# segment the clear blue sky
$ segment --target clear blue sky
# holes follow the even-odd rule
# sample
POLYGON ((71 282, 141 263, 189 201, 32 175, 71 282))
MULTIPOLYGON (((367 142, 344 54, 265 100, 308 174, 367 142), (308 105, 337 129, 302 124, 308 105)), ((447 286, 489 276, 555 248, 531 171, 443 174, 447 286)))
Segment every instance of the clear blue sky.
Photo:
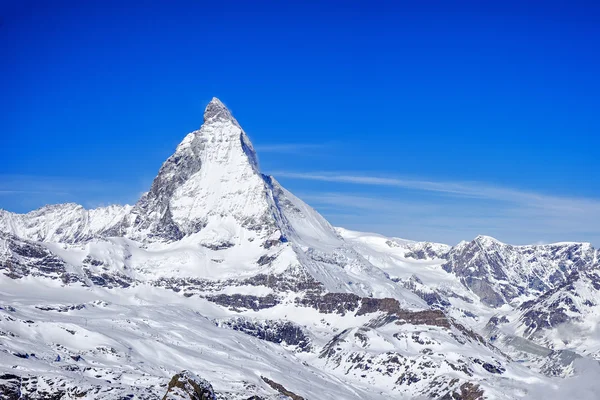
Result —
POLYGON ((0 208, 23 213, 47 203, 74 201, 89 207, 113 203, 133 203, 149 186, 158 168, 186 133, 201 125, 203 108, 213 95, 219 97, 234 113, 258 149, 263 172, 274 174, 284 185, 321 211, 335 225, 416 239, 427 239, 452 243, 484 233, 512 243, 566 240, 600 242, 600 6, 593 2, 511 1, 315 2, 177 1, 169 2, 1 0, 0 5, 0 103, 1 161, 0 166, 0 208))

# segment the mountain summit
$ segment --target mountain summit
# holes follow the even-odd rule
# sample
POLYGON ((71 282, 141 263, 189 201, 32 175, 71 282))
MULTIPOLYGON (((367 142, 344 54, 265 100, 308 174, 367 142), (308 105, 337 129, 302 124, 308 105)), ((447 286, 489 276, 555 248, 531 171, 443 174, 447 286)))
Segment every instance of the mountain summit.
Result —
POLYGON ((220 100, 213 98, 206 108, 204 114, 204 122, 199 130, 189 133, 177 147, 174 154, 167 159, 160 169, 149 191, 143 195, 123 224, 124 231, 135 238, 152 237, 167 240, 178 240, 186 235, 197 232, 221 216, 231 215, 243 225, 256 227, 265 222, 267 205, 265 199, 265 183, 258 169, 257 157, 250 141, 245 133, 229 111, 220 100))
POLYGON ((209 123, 216 120, 224 120, 231 121, 237 124, 231 113, 223 103, 217 98, 214 96, 205 109, 204 116, 204 123, 209 123))

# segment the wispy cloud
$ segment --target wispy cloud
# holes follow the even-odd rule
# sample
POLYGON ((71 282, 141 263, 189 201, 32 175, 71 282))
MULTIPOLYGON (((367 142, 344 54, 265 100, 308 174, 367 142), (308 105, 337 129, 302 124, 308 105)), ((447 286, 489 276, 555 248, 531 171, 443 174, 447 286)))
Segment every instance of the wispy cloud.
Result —
POLYGON ((370 212, 375 211, 381 212, 383 211, 391 213, 397 212, 418 214, 429 213, 439 211, 441 207, 435 204, 430 204, 411 202, 357 194, 350 194, 331 192, 325 193, 313 193, 299 194, 304 201, 315 204, 336 206, 338 211, 348 208, 358 210, 362 210, 370 212))
MULTIPOLYGON (((40 194, 49 193, 47 192, 37 191, 17 190, 0 190, 0 196, 3 195, 12 195, 33 194, 40 194)), ((54 192, 52 193, 59 194, 68 194, 65 192, 54 192)))
POLYGON ((11 211, 24 212, 44 205, 53 203, 76 202, 88 207, 118 203, 130 203, 136 200, 140 189, 135 189, 132 185, 119 182, 103 180, 69 177, 21 175, 0 175, 0 207, 11 211))
POLYGON ((519 244, 523 243, 567 241, 588 241, 600 246, 600 200, 592 198, 560 196, 519 189, 472 182, 449 182, 360 175, 339 173, 303 173, 282 171, 273 173, 277 177, 345 184, 341 188, 347 189, 348 184, 355 189, 354 194, 344 191, 332 192, 330 187, 327 192, 304 192, 299 196, 323 212, 333 223, 355 229, 373 231, 390 235, 403 236, 410 239, 433 240, 452 243, 481 234, 496 236, 505 241, 519 244), (401 189, 397 192, 382 191, 376 188, 391 187, 401 189), (370 190, 360 190, 367 185, 370 190))
POLYGON ((273 174, 273 176, 296 179, 355 184, 360 185, 381 186, 394 187, 411 190, 424 191, 469 198, 484 199, 512 203, 545 209, 552 209, 563 212, 589 212, 600 213, 600 200, 583 198, 565 197, 536 193, 535 192, 474 182, 452 182, 403 179, 384 177, 327 173, 304 173, 280 171, 273 174))
POLYGON ((277 144, 269 144, 255 145, 255 150, 259 153, 271 153, 294 154, 309 151, 322 150, 327 148, 331 146, 331 143, 320 143, 322 144, 314 143, 279 143, 277 144))

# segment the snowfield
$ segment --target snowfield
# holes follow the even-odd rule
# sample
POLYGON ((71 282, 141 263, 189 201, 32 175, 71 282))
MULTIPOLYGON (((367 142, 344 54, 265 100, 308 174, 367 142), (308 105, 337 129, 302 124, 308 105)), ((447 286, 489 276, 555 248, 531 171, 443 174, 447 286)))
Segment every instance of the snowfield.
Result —
POLYGON ((514 247, 483 235, 455 246, 395 238, 332 227, 321 215, 269 176, 261 175, 253 146, 237 121, 217 98, 206 107, 202 128, 187 135, 160 169, 149 191, 133 206, 113 206, 89 210, 75 204, 52 205, 22 215, 0 210, 0 399, 163 399, 215 398, 220 399, 429 399, 543 399, 562 398, 595 399, 600 391, 600 341, 597 329, 600 318, 600 256, 590 244, 574 243, 514 247))

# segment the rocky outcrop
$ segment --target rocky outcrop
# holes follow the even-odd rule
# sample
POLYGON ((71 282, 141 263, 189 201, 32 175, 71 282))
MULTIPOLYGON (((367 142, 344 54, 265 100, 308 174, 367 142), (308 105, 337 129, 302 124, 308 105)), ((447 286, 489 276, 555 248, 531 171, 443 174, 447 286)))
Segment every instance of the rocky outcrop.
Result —
POLYGON ((54 254, 44 246, 32 241, 21 239, 13 235, 0 232, 0 244, 4 246, 5 251, 0 260, 0 270, 7 276, 13 279, 18 279, 30 275, 58 279, 65 283, 73 283, 82 281, 81 277, 69 272, 66 267, 66 263, 60 258, 54 254))
POLYGON ((0 400, 17 400, 22 398, 21 389, 21 377, 16 375, 10 374, 4 374, 0 376, 0 400))
MULTIPOLYGON (((544 340, 545 334, 562 325, 566 327, 570 325, 576 330, 576 324, 583 322, 587 315, 596 315, 599 308, 598 296, 600 295, 600 270, 591 270, 577 271, 571 273, 563 284, 545 293, 538 298, 524 303, 519 307, 522 312, 519 323, 524 330, 523 335, 534 340, 540 340, 545 344, 552 344, 544 340)), ((563 341, 568 339, 564 337, 563 341)))
POLYGON ((275 296, 271 294, 266 296, 259 297, 259 296, 235 294, 233 295, 220 294, 213 296, 208 296, 207 299, 212 302, 228 308, 234 311, 239 311, 243 309, 250 309, 256 311, 267 308, 275 307, 279 302, 275 296))
POLYGON ((217 399, 211 384, 207 381, 186 370, 185 370, 173 376, 168 385, 167 391, 162 400, 217 400, 217 399))
POLYGON ((293 400, 304 400, 304 397, 298 395, 288 390, 282 385, 274 381, 263 376, 261 376, 262 380, 266 383, 272 388, 278 392, 282 395, 292 399, 293 400))
MULTIPOLYGON (((404 255, 404 257, 419 260, 446 259, 450 250, 450 246, 435 243, 425 242, 416 242, 418 243, 404 244, 404 247, 408 248, 408 250, 404 255)), ((390 247, 394 247, 392 245, 388 244, 390 247)))
POLYGON ((485 398, 484 392, 479 385, 472 383, 467 382, 462 384, 459 388, 449 392, 442 396, 440 400, 480 400, 485 398))
POLYGON ((312 346, 309 335, 298 325, 290 321, 268 320, 252 320, 242 317, 227 320, 217 321, 219 326, 239 331, 263 340, 278 344, 281 344, 295 348, 298 352, 309 352, 312 346))
POLYGON ((564 283, 572 272, 592 268, 595 258, 595 250, 591 245, 584 243, 572 243, 526 246, 514 246, 505 244, 487 236, 479 236, 471 242, 463 242, 451 249, 447 255, 447 262, 442 265, 443 269, 456 275, 466 287, 478 295, 482 302, 495 308, 510 302, 520 296, 539 295, 564 283))

